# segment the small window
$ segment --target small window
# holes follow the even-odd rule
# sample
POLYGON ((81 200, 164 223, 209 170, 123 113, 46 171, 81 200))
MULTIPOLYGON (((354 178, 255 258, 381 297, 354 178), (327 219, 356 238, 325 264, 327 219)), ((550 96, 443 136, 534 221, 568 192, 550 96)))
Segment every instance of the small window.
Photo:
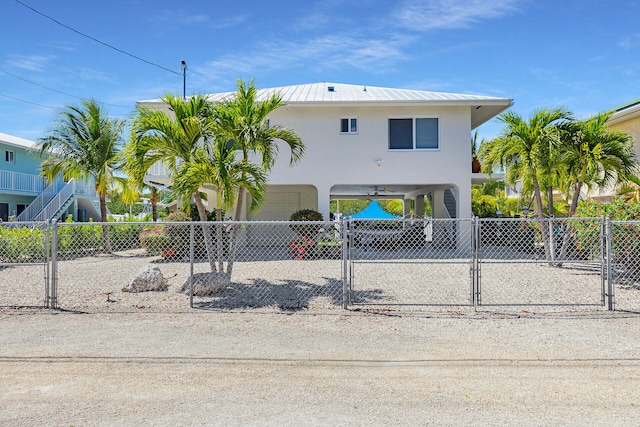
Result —
POLYGON ((389 149, 396 150, 429 149, 439 149, 439 129, 438 118, 403 118, 401 119, 389 119, 389 149))
POLYGON ((8 163, 14 163, 15 161, 15 156, 13 151, 7 150, 5 152, 5 161, 8 163))
POLYGON ((342 118, 341 121, 340 133, 347 134, 353 134, 358 133, 358 127, 357 118, 342 118))

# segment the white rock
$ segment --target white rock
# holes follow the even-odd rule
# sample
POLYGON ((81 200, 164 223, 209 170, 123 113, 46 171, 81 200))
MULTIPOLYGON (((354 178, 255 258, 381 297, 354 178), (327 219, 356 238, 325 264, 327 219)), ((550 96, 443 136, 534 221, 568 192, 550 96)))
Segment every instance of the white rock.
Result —
POLYGON ((123 292, 134 292, 157 291, 167 291, 167 281, 164 277, 158 266, 152 265, 147 265, 140 270, 136 275, 132 277, 122 289, 123 292))

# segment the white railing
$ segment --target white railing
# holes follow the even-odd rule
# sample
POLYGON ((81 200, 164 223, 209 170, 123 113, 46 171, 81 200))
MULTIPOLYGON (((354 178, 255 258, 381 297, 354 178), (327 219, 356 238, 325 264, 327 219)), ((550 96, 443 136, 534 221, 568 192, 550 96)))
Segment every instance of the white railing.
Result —
POLYGON ((36 216, 51 200, 59 190, 61 187, 62 181, 56 179, 53 183, 48 186, 40 193, 36 199, 34 199, 16 219, 18 221, 32 221, 36 216))
POLYGON ((155 163, 148 169, 147 173, 148 175, 163 176, 167 176, 168 172, 166 167, 163 162, 160 162, 160 161, 155 163))
POLYGON ((64 186, 38 214, 33 220, 36 221, 45 221, 53 217, 68 200, 73 196, 75 192, 76 186, 75 180, 72 179, 64 186))
POLYGON ((16 191, 36 193, 40 193, 46 188, 46 182, 44 177, 39 175, 30 174, 1 170, 0 173, 0 189, 7 191, 16 191))

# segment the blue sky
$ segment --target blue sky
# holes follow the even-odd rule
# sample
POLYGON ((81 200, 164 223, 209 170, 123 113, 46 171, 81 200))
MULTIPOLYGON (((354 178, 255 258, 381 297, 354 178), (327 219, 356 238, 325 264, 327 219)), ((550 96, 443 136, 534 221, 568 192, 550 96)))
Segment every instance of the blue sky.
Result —
MULTIPOLYGON (((157 98, 166 92, 183 93, 182 60, 187 61, 187 93, 208 93, 234 90, 236 78, 255 79, 259 88, 326 81, 365 85, 507 97, 515 99, 513 110, 526 117, 536 108, 565 106, 582 118, 640 97, 640 3, 636 0, 417 0, 236 1, 105 0, 101 1, 59 0, 1 0, 0 51, 0 131, 33 140, 46 135, 60 109, 90 96, 102 102, 113 117, 129 118, 137 100, 157 98), (77 33, 81 32, 131 55, 115 50, 77 33), (40 14, 47 15, 74 30, 58 24, 40 14)), ((480 137, 491 138, 502 128, 494 120, 479 128, 480 137)))

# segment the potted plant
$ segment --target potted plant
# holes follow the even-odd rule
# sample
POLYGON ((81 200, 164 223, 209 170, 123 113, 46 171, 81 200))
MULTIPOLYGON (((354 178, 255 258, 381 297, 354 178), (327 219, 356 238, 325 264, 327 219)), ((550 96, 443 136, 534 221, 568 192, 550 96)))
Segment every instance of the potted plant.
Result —
POLYGON ((317 248, 319 256, 323 258, 334 259, 338 259, 341 257, 342 247, 342 242, 333 238, 324 239, 318 240, 317 244, 317 248))
MULTIPOLYGON (((478 159, 477 154, 478 144, 477 140, 478 136, 478 132, 476 131, 473 136, 472 140, 471 140, 472 162, 472 173, 479 173, 481 170, 481 165, 478 159)), ((480 145, 482 142, 481 140, 480 145)))

